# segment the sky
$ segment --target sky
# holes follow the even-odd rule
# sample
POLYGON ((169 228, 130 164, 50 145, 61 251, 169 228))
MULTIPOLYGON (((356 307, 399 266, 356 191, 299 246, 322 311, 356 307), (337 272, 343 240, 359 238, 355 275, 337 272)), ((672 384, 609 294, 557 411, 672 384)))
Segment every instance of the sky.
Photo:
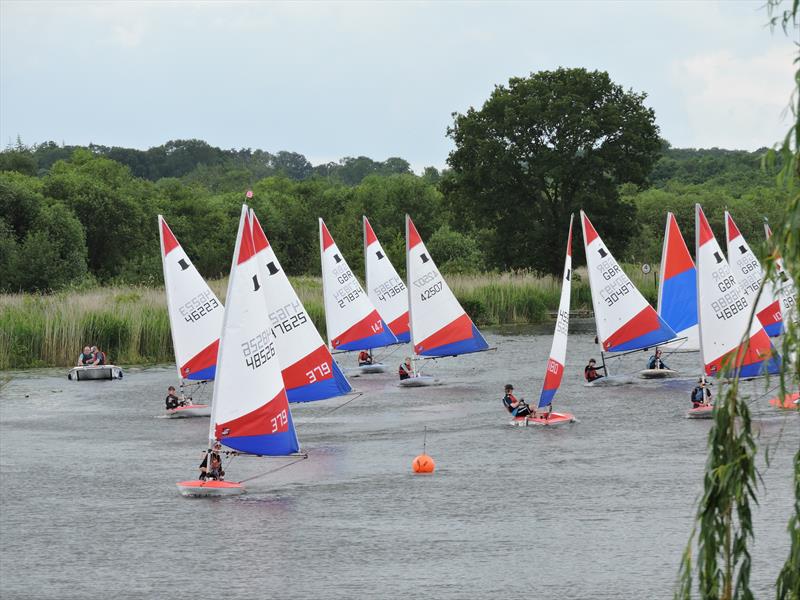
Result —
POLYGON ((299 2, 93 2, 0 0, 0 144, 5 146, 20 137, 24 143, 101 144, 145 149, 173 139, 199 138, 219 147, 301 152, 314 164, 363 155, 380 161, 395 155, 407 159, 418 173, 428 164, 442 169, 453 146, 446 134, 454 113, 481 106, 495 86, 511 78, 561 66, 605 70, 622 87, 647 94, 646 104, 654 109, 661 134, 675 147, 713 147, 754 150, 780 140, 790 124, 785 111, 792 88, 794 41, 781 30, 770 32, 763 1, 715 2, 299 2))

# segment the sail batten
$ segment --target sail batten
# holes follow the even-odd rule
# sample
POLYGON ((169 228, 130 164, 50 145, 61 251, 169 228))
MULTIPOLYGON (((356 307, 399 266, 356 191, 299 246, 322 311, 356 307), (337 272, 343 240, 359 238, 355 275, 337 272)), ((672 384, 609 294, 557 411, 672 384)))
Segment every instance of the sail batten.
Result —
POLYGON ((416 354, 422 356, 452 356, 481 351, 488 349, 488 344, 456 298, 436 266, 410 217, 406 214, 406 251, 409 316, 411 338, 416 354))
POLYGON ((674 331, 649 304, 614 258, 583 211, 581 216, 587 265, 598 336, 604 351, 611 352, 619 352, 646 348, 662 344, 677 337, 674 331))
POLYGON ((224 308, 222 304, 192 263, 163 217, 158 215, 162 263, 171 333, 179 378, 196 381, 211 380, 215 378, 219 337, 221 332, 224 308))
POLYGON ((283 269, 255 213, 251 209, 250 216, 255 251, 268 310, 269 320, 275 337, 288 399, 290 403, 321 400, 341 396, 353 390, 319 333, 283 269))

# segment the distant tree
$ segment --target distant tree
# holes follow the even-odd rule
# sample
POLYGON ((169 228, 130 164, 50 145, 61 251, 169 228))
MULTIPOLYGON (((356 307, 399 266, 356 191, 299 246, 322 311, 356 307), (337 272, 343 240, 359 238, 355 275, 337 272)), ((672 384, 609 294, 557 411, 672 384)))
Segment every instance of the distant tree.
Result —
POLYGON ((301 154, 293 152, 281 151, 273 157, 272 162, 273 170, 295 180, 302 180, 307 178, 313 173, 313 165, 301 154))
POLYGON ((634 207, 620 201, 618 187, 624 183, 644 184, 662 148, 653 110, 644 106, 645 94, 624 90, 604 72, 560 68, 554 71, 542 71, 525 78, 512 78, 506 86, 498 85, 479 111, 471 107, 466 114, 454 114, 454 124, 447 132, 457 145, 447 158, 453 172, 441 183, 462 230, 480 222, 493 230, 488 249, 493 263, 504 269, 529 267, 557 275, 563 266, 562 251, 570 214, 584 207, 606 239, 613 241, 615 251, 624 249, 635 230, 634 207))
POLYGON ((444 273, 472 273, 481 271, 485 268, 483 256, 475 240, 468 235, 453 230, 447 225, 443 225, 426 241, 426 246, 435 260, 440 271, 444 273))
POLYGON ((29 150, 23 150, 11 149, 0 153, 0 172, 9 171, 14 171, 23 174, 33 176, 37 174, 38 168, 36 160, 33 155, 29 150))

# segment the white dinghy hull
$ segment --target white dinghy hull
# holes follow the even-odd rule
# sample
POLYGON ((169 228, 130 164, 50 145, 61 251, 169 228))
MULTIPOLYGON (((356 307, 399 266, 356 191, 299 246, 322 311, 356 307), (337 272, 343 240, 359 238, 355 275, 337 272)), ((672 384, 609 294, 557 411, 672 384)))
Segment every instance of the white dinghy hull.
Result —
POLYGON ((367 365, 360 365, 354 369, 354 375, 358 376, 359 375, 374 374, 385 373, 387 369, 383 363, 375 363, 367 365))
POLYGON ((418 376, 407 378, 409 379, 400 380, 398 384, 401 387, 411 388, 418 387, 424 387, 438 385, 440 384, 440 380, 432 376, 424 375, 418 375, 418 376))
POLYGON ((209 480, 205 481, 198 480, 178 482, 176 485, 181 495, 188 497, 224 497, 244 494, 246 490, 241 484, 233 482, 209 480))
POLYGON ((645 369, 639 372, 639 376, 643 379, 662 379, 678 377, 678 372, 674 370, 670 369, 645 369))
POLYGON ((618 386, 631 384, 635 383, 633 377, 626 375, 610 375, 612 376, 602 377, 591 382, 585 382, 583 387, 595 387, 618 386))
POLYGON ((113 365, 102 365, 100 366, 77 366, 72 368, 68 373, 68 379, 74 381, 97 380, 104 380, 121 379, 124 373, 120 367, 113 365))
POLYGON ((211 406, 204 404, 194 404, 190 405, 180 406, 173 409, 168 409, 165 415, 169 418, 181 418, 204 417, 209 417, 211 413, 211 406))

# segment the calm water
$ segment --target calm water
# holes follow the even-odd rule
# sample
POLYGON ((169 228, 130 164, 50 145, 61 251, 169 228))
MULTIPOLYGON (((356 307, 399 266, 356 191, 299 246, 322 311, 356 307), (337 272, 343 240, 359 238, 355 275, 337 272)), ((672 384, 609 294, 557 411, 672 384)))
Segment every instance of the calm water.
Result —
MULTIPOLYGON (((700 489, 709 422, 685 420, 691 381, 676 381, 610 388, 584 388, 581 377, 586 358, 597 353, 587 324, 571 336, 566 377, 555 406, 574 412, 581 422, 563 430, 510 428, 499 401, 503 384, 510 381, 526 399, 537 397, 550 340, 550 329, 486 336, 500 350, 426 365, 448 385, 414 390, 398 388, 389 374, 351 380, 365 395, 333 413, 340 400, 293 407, 299 438, 310 459, 250 484, 246 496, 217 500, 180 498, 173 483, 196 475, 208 419, 170 420, 158 418, 166 387, 176 381, 173 368, 128 369, 122 382, 68 382, 61 369, 19 373, 2 389, 0 407, 0 594, 4 598, 148 598, 152 597, 299 598, 670 598, 700 489), (423 426, 428 426, 428 451, 438 463, 434 476, 412 476, 409 463, 421 451, 423 426)), ((757 597, 767 597, 789 549, 785 528, 791 506, 791 454, 797 449, 800 414, 775 414, 763 399, 752 405, 762 441, 773 445, 773 457, 756 512, 753 582, 757 597)), ((263 472, 281 462, 240 457, 227 467, 229 480, 238 480, 263 472)), ((694 372, 697 354, 668 357, 667 363, 694 372)), ((636 355, 621 367, 631 371, 647 357, 636 355)), ((408 349, 402 348, 387 359, 393 369, 408 349)))

